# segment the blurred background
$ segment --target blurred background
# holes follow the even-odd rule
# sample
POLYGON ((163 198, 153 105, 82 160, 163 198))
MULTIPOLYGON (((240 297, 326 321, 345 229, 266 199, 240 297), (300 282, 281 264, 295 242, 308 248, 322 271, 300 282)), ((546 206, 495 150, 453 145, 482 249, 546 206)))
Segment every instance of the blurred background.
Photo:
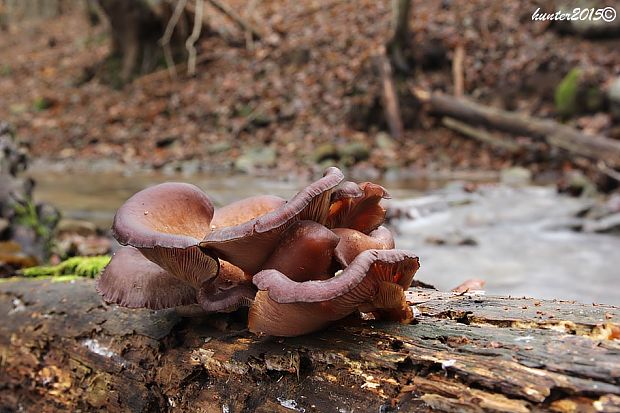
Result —
POLYGON ((110 254, 116 247, 108 231, 115 211, 134 192, 161 181, 187 181, 202 187, 217 205, 265 192, 289 197, 331 165, 341 167, 349 179, 381 183, 393 195, 386 203, 388 224, 397 236, 397 247, 415 250, 423 265, 416 278, 440 289, 450 289, 469 279, 483 279, 487 293, 620 304, 620 18, 593 19, 598 11, 620 10, 620 2, 588 0, 525 1, 451 0, 428 2, 405 0, 0 0, 0 277, 12 276, 19 269, 76 256, 110 254), (557 13, 575 17, 571 20, 550 20, 557 13))

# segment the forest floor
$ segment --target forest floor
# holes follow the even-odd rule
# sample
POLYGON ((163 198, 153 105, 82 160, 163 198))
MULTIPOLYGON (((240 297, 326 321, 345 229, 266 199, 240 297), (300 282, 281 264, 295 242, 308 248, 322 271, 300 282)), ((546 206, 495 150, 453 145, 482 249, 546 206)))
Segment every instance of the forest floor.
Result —
MULTIPOLYGON (((571 157, 555 156, 545 144, 534 143, 536 150, 509 154, 456 134, 419 109, 410 98, 401 102, 406 132, 401 142, 393 141, 385 131, 380 104, 380 79, 373 70, 372 60, 389 37, 390 2, 360 1, 263 0, 251 11, 242 0, 228 2, 267 33, 263 40, 251 43, 222 15, 209 8, 210 25, 199 45, 199 71, 193 78, 182 74, 173 81, 164 73, 142 77, 118 91, 90 78, 95 64, 104 60, 110 48, 105 25, 90 26, 83 14, 76 12, 49 20, 31 21, 12 28, 0 37, 0 118, 9 121, 34 157, 69 166, 77 160, 109 162, 127 169, 158 169, 193 171, 236 171, 256 173, 315 174, 330 163, 372 178, 391 172, 407 176, 464 171, 497 171, 517 165, 529 168, 538 177, 557 177, 574 166, 571 157)), ((452 61, 456 44, 464 46, 465 95, 487 105, 560 121, 554 105, 554 90, 568 72, 579 66, 604 91, 620 72, 620 39, 586 39, 573 35, 561 35, 547 22, 531 21, 531 14, 541 5, 536 2, 454 1, 415 2, 411 18, 414 67, 398 85, 402 93, 412 81, 420 87, 453 93, 452 61)), ((566 121, 576 128, 620 139, 620 128, 605 111, 575 115, 566 121)))

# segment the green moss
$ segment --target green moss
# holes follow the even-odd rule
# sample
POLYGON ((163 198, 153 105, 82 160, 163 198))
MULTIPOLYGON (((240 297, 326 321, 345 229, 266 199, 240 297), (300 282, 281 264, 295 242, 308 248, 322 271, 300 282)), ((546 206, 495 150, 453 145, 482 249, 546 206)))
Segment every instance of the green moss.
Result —
POLYGON ((569 117, 577 112, 578 106, 578 97, 579 81, 581 76, 581 72, 578 68, 574 68, 566 75, 556 88, 555 93, 555 106, 560 115, 564 117, 569 117))
POLYGON ((56 283, 59 282, 68 282, 79 279, 80 278, 84 278, 77 275, 60 275, 62 276, 51 277, 52 282, 56 283))
POLYGON ((34 100, 33 104, 33 108, 36 112, 40 112, 49 109, 52 105, 52 101, 44 97, 39 97, 34 100))
POLYGON ((3 77, 9 76, 12 75, 13 72, 11 66, 10 66, 7 64, 2 64, 4 65, 0 66, 0 76, 3 77))
POLYGON ((34 278, 41 277, 64 277, 63 280, 71 279, 66 277, 74 277, 73 279, 79 277, 94 278, 110 261, 110 256, 95 256, 93 257, 73 257, 66 260, 55 266, 41 266, 26 268, 21 270, 21 274, 26 277, 30 277, 34 278))
POLYGON ((48 216, 40 216, 37 211, 36 206, 32 200, 27 200, 13 203, 12 206, 17 224, 33 229, 36 235, 45 242, 45 251, 46 257, 49 256, 49 253, 53 247, 53 232, 57 222, 53 222, 58 217, 48 216))

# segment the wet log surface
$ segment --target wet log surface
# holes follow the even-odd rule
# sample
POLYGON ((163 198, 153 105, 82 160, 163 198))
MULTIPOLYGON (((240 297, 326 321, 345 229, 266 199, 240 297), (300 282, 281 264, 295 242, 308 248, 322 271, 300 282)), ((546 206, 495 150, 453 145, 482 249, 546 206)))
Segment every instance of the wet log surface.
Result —
POLYGON ((413 288, 411 298, 421 313, 412 326, 351 319, 318 334, 289 339, 258 337, 244 330, 242 315, 183 320, 172 310, 156 312, 124 309, 102 303, 89 280, 66 283, 21 280, 0 282, 0 411, 101 411, 161 412, 178 411, 227 412, 325 412, 454 411, 620 411, 620 341, 609 338, 619 336, 620 307, 518 298, 445 293, 413 288))

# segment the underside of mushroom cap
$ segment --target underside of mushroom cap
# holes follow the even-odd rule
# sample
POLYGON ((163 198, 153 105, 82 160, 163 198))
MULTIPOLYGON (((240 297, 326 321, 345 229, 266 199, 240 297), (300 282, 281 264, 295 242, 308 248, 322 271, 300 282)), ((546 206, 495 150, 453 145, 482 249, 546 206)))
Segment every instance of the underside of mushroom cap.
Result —
POLYGON ((213 250, 221 257, 249 273, 254 273, 260 270, 261 266, 269 256, 279 241, 281 234, 293 223, 300 220, 309 220, 324 224, 326 220, 329 209, 331 193, 344 177, 341 171, 336 168, 328 168, 323 177, 301 191, 285 204, 279 208, 242 224, 230 227, 218 228, 208 233, 201 244, 203 248, 213 250))
POLYGON ((244 306, 249 306, 252 302, 257 290, 252 281, 252 276, 239 268, 224 260, 220 260, 220 270, 217 276, 204 282, 201 286, 198 292, 198 300, 204 312, 232 312, 244 306))
POLYGON ((144 307, 155 310, 187 305, 196 303, 196 290, 188 284, 183 282, 143 256, 135 247, 126 246, 119 249, 96 282, 96 289, 106 302, 114 303, 125 307, 136 308, 144 307))
POLYGON ((209 252, 203 252, 198 246, 199 241, 209 230, 213 214, 213 207, 207 196, 196 186, 183 183, 163 183, 138 192, 126 201, 116 213, 112 229, 115 237, 122 245, 130 245, 138 248, 143 255, 171 274, 197 288, 206 280, 216 275, 219 267, 216 256, 209 252))
POLYGON ((333 321, 342 318, 362 308, 380 315, 382 310, 393 310, 394 318, 409 321, 411 312, 405 306, 404 289, 408 288, 419 265, 418 259, 411 251, 399 250, 369 250, 362 253, 339 275, 324 281, 309 281, 297 283, 276 270, 264 270, 254 276, 254 282, 260 290, 256 296, 249 313, 249 327, 251 331, 281 336, 291 336, 303 334, 318 330, 333 321))
POLYGON ((371 249, 394 249, 394 240, 391 231, 383 226, 379 227, 367 235, 357 230, 346 228, 336 228, 332 230, 336 235, 340 237, 340 241, 335 250, 335 256, 340 264, 345 267, 357 257, 362 252, 371 249))
MULTIPOLYGON (((365 182, 358 185, 363 195, 359 196, 347 196, 347 192, 343 192, 340 197, 335 198, 330 207, 326 225, 329 228, 351 228, 367 234, 379 227, 385 221, 385 209, 379 204, 382 199, 390 198, 389 194, 382 186, 369 182, 365 182)), ((348 193, 354 195, 353 191, 348 193)))

